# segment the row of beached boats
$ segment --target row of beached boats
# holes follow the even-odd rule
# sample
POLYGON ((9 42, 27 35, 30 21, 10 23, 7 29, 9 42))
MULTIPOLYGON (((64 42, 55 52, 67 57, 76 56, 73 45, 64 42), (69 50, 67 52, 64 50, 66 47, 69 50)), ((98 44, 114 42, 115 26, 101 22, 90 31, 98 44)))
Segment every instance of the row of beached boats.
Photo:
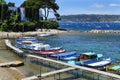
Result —
MULTIPOLYGON (((19 48, 26 49, 24 50, 29 50, 35 54, 41 56, 50 58, 63 61, 70 64, 74 65, 78 65, 90 67, 95 68, 105 68, 106 66, 107 70, 111 70, 111 69, 110 65, 109 67, 107 66, 111 64, 112 60, 109 58, 104 59, 103 56, 103 54, 98 54, 94 52, 91 52, 79 53, 76 51, 67 51, 61 47, 52 47, 48 44, 44 44, 40 41, 34 37, 18 37, 20 38, 16 40, 15 43, 16 43, 15 46, 19 48)), ((116 68, 114 65, 115 70, 116 69, 120 69, 120 65, 119 63, 119 67, 116 68)))

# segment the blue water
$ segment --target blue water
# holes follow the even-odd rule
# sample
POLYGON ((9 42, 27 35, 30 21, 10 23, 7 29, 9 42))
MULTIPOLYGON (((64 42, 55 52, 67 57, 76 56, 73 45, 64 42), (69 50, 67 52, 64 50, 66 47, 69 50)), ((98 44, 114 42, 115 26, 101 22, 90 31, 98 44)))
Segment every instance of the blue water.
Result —
MULTIPOLYGON (((110 57, 113 61, 113 63, 119 60, 120 62, 120 34, 110 34, 112 33, 105 34, 101 33, 103 34, 88 33, 84 32, 73 32, 75 33, 59 34, 55 36, 45 37, 39 37, 40 40, 44 41, 44 42, 49 44, 54 47, 57 46, 61 46, 68 51, 72 51, 75 50, 79 53, 88 52, 93 51, 97 53, 101 53, 103 54, 105 58, 109 58, 110 57)), ((68 23, 66 23, 60 24, 63 26, 64 24, 64 28, 75 30, 76 30, 76 25, 77 26, 81 26, 78 24, 82 24, 80 23, 73 23, 69 24, 69 25, 68 27, 68 23), (71 28, 68 28, 69 27, 71 28)), ((120 25, 117 23, 113 24, 111 23, 109 24, 116 26, 114 25, 118 25, 120 28, 120 25)), ((97 23, 97 25, 100 24, 106 24, 104 23, 97 23)), ((78 29, 77 30, 81 30, 81 28, 84 29, 81 27, 78 29)), ((88 27, 87 29, 83 28, 86 30, 89 28, 90 29, 92 29, 88 27)), ((86 25, 88 25, 88 22, 87 24, 83 23, 86 25)), ((90 25, 92 24, 94 23, 90 23, 90 25)), ((113 27, 113 29, 117 29, 115 28, 113 27)), ((109 28, 112 27, 111 25, 109 28)), ((95 27, 94 25, 93 27, 95 27)))
POLYGON ((107 30, 120 30, 120 22, 60 22, 59 25, 60 23, 60 28, 71 30, 90 30, 94 29, 107 30))

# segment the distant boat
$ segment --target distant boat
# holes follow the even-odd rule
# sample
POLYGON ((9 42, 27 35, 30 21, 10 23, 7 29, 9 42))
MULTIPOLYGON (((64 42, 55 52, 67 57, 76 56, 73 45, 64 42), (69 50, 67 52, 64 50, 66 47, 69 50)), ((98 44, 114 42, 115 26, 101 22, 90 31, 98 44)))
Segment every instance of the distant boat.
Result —
POLYGON ((37 34, 37 36, 44 37, 48 36, 52 36, 56 34, 44 33, 39 33, 41 34, 37 34))
POLYGON ((76 59, 77 56, 78 58, 79 54, 75 51, 68 51, 70 52, 66 52, 55 54, 49 56, 52 58, 53 58, 67 62, 67 61, 71 60, 76 59))
POLYGON ((104 56, 101 54, 97 54, 93 52, 88 52, 86 53, 81 53, 79 57, 78 56, 75 60, 71 61, 68 61, 69 64, 84 65, 82 66, 95 67, 93 68, 103 67, 107 65, 111 64, 111 59, 110 58, 106 59, 101 58, 104 56))
POLYGON ((111 65, 107 66, 106 65, 106 70, 114 73, 120 74, 120 62, 117 62, 111 65))

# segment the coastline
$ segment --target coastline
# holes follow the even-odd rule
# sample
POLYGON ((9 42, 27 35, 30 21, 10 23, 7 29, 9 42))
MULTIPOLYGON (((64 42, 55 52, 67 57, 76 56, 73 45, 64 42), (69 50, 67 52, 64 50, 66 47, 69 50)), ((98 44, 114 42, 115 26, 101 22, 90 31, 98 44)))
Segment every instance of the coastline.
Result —
POLYGON ((70 32, 66 30, 61 30, 53 29, 47 30, 43 29, 42 31, 40 30, 33 31, 23 32, 0 32, 0 37, 1 39, 8 38, 16 38, 20 36, 33 36, 39 34, 47 33, 48 34, 60 34, 70 32))
POLYGON ((120 32, 120 30, 91 30, 87 32, 94 33, 115 33, 119 34, 120 32))
POLYGON ((43 29, 42 31, 40 30, 35 31, 21 32, 0 32, 0 37, 1 39, 8 38, 16 38, 22 36, 34 36, 38 34, 44 34, 42 33, 53 34, 63 34, 67 33, 80 32, 94 33, 114 33, 119 34, 120 32, 120 30, 96 30, 98 29, 92 30, 84 30, 86 31, 80 30, 63 30, 53 29, 47 30, 43 29))
POLYGON ((68 33, 70 31, 66 30, 61 30, 53 29, 47 30, 43 29, 42 31, 40 30, 35 31, 21 32, 0 32, 0 37, 1 39, 8 38, 16 38, 22 36, 33 36, 39 34, 47 33, 48 34, 57 34, 68 33))

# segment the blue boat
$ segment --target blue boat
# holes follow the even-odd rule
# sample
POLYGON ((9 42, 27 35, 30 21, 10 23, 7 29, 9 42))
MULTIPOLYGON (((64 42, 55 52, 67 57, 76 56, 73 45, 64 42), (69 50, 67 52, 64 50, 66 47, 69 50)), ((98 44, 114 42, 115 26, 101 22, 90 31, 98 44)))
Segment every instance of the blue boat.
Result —
POLYGON ((56 54, 50 55, 51 58, 53 58, 64 61, 68 61, 76 59, 79 55, 76 51, 71 51, 69 52, 60 53, 56 54))
POLYGON ((32 43, 30 44, 35 43, 39 43, 40 41, 34 37, 18 37, 20 38, 15 41, 17 43, 22 43, 20 44, 24 43, 22 44, 26 43, 30 43, 28 44, 32 43))
MULTIPOLYGON (((19 39, 15 40, 15 44, 16 42, 15 46, 19 48, 29 48, 30 45, 31 47, 31 44, 40 44, 40 41, 34 37, 19 37, 19 39)), ((42 44, 42 43, 41 42, 41 44, 42 44)))
POLYGON ((97 54, 93 52, 86 52, 88 53, 84 53, 80 54, 80 56, 76 58, 76 59, 72 61, 68 61, 69 64, 80 65, 91 67, 98 68, 99 67, 103 67, 107 65, 111 64, 111 59, 110 58, 106 59, 103 59, 103 54, 97 54))

